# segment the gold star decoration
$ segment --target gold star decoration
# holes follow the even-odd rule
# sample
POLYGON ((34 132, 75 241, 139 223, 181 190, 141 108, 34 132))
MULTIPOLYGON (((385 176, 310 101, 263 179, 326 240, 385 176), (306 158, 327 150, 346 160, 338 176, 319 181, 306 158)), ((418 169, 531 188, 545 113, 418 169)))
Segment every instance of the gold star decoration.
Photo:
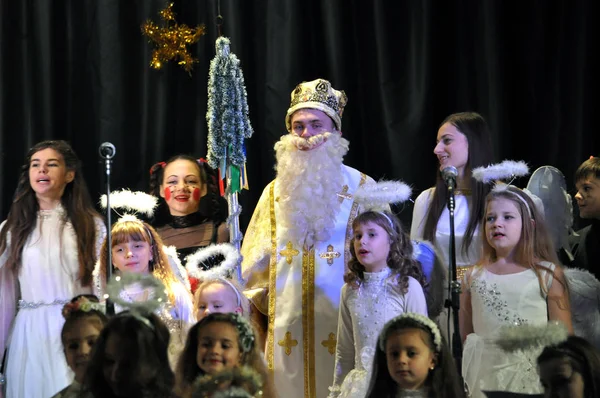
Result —
POLYGON ((200 25, 195 28, 191 28, 184 24, 178 24, 175 20, 175 15, 172 9, 174 3, 170 3, 167 7, 159 12, 160 16, 165 22, 164 26, 160 26, 149 20, 141 26, 142 33, 149 38, 150 42, 154 43, 155 48, 152 54, 152 59, 149 65, 155 69, 161 69, 163 64, 171 60, 176 59, 178 64, 184 68, 189 74, 193 68, 193 64, 199 61, 190 54, 187 46, 197 42, 201 36, 205 34, 205 25, 200 25))

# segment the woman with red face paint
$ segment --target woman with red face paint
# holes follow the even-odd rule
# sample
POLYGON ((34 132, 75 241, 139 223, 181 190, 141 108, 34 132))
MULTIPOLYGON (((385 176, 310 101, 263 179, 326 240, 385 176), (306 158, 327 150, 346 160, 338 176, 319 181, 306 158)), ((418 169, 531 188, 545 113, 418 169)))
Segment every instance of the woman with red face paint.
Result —
MULTIPOLYGON (((165 199, 160 204, 153 223, 166 246, 174 246, 177 250, 179 257, 183 262, 186 256, 201 248, 211 244, 229 242, 229 232, 225 223, 227 215, 227 203, 218 193, 216 173, 203 160, 199 160, 187 155, 177 155, 165 162, 160 162, 152 166, 150 181, 150 194, 165 199)), ((207 264, 205 268, 209 268, 218 263, 217 258, 207 264)), ((194 282, 191 289, 194 291, 194 282)))

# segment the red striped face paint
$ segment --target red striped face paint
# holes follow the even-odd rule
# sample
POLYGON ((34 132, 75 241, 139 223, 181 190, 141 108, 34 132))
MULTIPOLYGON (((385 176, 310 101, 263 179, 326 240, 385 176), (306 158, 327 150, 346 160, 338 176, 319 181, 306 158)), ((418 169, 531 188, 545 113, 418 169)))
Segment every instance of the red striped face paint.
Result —
POLYGON ((171 191, 169 187, 166 187, 164 190, 164 196, 166 201, 169 201, 171 198, 171 191))
POLYGON ((192 193, 194 201, 199 201, 201 196, 200 193, 200 188, 194 188, 193 193, 192 193))

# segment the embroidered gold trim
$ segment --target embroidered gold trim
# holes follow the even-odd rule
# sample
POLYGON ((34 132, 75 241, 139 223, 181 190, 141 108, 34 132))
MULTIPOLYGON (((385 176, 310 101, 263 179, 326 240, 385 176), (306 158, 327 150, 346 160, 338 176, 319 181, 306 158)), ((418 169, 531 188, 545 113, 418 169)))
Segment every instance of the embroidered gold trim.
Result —
POLYGON ((329 333, 328 338, 327 340, 323 340, 321 343, 322 346, 326 348, 331 355, 334 355, 335 353, 337 341, 336 337, 334 333, 329 333))
POLYGON ((294 249, 292 241, 288 241, 287 245, 286 243, 286 248, 278 253, 287 259, 286 260, 286 261, 289 266, 293 262, 293 257, 297 256, 300 252, 298 250, 294 249))
POLYGON ((269 265, 269 281, 268 304, 268 318, 267 351, 266 355, 268 368, 271 373, 271 377, 273 377, 274 367, 274 325, 276 306, 276 285, 277 263, 277 251, 276 228, 275 208, 274 199, 274 190, 275 182, 272 182, 270 189, 270 211, 271 243, 271 255, 269 265))
POLYGON ((327 247, 327 251, 319 255, 320 258, 325 259, 327 260, 327 264, 331 266, 334 263, 334 259, 338 258, 342 255, 338 252, 334 250, 334 246, 332 245, 328 245, 327 247))
POLYGON ((298 345, 298 341, 296 339, 292 339, 292 335, 290 331, 286 331, 284 338, 278 342, 278 345, 285 348, 285 354, 289 356, 291 355, 292 349, 294 347, 298 345))
POLYGON ((314 282, 315 252, 313 248, 308 251, 303 251, 302 264, 302 311, 303 333, 304 377, 304 396, 307 398, 316 398, 315 371, 314 320, 314 282))
POLYGON ((463 266, 461 267, 457 267, 457 281, 461 283, 463 283, 462 282, 467 271, 473 267, 474 266, 463 266))

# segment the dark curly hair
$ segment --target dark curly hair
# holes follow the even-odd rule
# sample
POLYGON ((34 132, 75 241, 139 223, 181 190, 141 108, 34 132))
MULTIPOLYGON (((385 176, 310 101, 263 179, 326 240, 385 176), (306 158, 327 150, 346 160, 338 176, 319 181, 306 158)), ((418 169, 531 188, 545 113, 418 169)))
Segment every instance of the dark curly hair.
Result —
MULTIPOLYGON (((370 222, 374 223, 383 228, 389 237, 390 241, 390 249, 387 260, 388 267, 391 269, 393 275, 397 277, 402 292, 407 294, 409 283, 409 277, 412 277, 420 283, 424 290, 428 285, 420 263, 413 258, 413 247, 410 238, 403 228, 397 217, 389 212, 367 211, 356 217, 352 225, 353 231, 360 225, 370 222)), ((364 279, 365 267, 358 261, 354 247, 354 236, 350 245, 351 258, 348 263, 349 271, 344 277, 344 282, 350 284, 357 288, 364 279)))
MULTIPOLYGON (((180 154, 172 157, 166 162, 160 162, 153 165, 150 170, 150 180, 149 193, 154 196, 160 198, 160 188, 164 181, 164 170, 166 166, 177 160, 185 160, 191 162, 197 167, 201 183, 207 187, 207 194, 201 198, 198 212, 202 214, 205 218, 212 221, 217 225, 221 224, 226 220, 227 214, 227 202, 219 195, 218 180, 218 175, 217 171, 213 169, 204 161, 185 154, 180 154)), ((155 217, 152 224, 156 227, 160 227, 170 222, 171 218, 168 206, 164 200, 160 200, 159 205, 155 212, 155 217)))
MULTIPOLYGON (((199 335, 202 328, 212 323, 225 323, 229 324, 238 330, 237 318, 239 315, 232 313, 212 313, 207 316, 195 324, 189 331, 185 346, 179 358, 176 369, 176 387, 175 392, 180 396, 188 396, 195 380, 200 376, 204 376, 204 371, 197 365, 197 356, 199 345, 199 335)), ((268 398, 275 397, 274 388, 266 367, 262 352, 256 342, 256 336, 249 352, 243 353, 240 362, 241 365, 246 365, 254 369, 262 376, 263 386, 263 397, 268 398)), ((242 341, 238 341, 241 353, 242 341)))

